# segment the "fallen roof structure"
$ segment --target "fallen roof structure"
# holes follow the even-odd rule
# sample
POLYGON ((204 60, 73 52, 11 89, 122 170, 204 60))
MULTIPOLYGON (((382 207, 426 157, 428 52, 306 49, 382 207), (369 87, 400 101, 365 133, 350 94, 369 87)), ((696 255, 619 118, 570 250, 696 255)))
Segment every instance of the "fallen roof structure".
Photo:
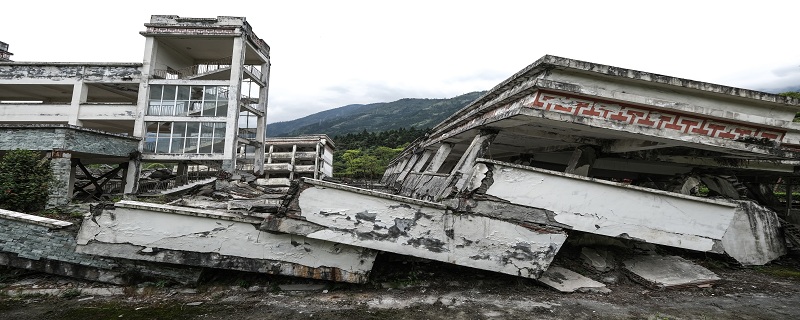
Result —
MULTIPOLYGON (((411 144, 392 162, 381 180, 390 193, 367 190, 315 179, 292 180, 280 194, 261 188, 256 176, 214 181, 210 196, 173 202, 194 208, 124 201, 85 216, 77 239, 76 252, 108 258, 251 271, 357 283, 367 281, 377 250, 535 279, 561 291, 607 291, 603 286, 559 265, 550 270, 554 260, 572 235, 725 254, 746 265, 761 265, 786 253, 780 219, 793 221, 790 190, 800 153, 800 126, 792 121, 800 108, 798 99, 545 55, 437 126, 425 137, 411 144), (787 182, 789 198, 784 208, 772 191, 780 181, 787 182)), ((654 284, 662 280, 648 278, 667 264, 639 263, 655 259, 633 258, 624 262, 628 272, 654 284)), ((691 285, 717 280, 716 275, 703 273, 702 281, 686 280, 691 285)), ((682 260, 679 270, 699 269, 682 260)))

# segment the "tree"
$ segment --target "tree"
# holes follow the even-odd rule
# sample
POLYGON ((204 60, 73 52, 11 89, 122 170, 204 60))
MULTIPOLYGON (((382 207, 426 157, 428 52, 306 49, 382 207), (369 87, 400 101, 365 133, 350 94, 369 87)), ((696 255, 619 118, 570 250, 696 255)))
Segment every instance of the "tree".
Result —
POLYGON ((0 208, 16 211, 27 212, 34 212, 43 210, 47 201, 50 187, 53 182, 53 178, 48 159, 41 157, 38 152, 18 149, 7 152, 0 162, 0 208))

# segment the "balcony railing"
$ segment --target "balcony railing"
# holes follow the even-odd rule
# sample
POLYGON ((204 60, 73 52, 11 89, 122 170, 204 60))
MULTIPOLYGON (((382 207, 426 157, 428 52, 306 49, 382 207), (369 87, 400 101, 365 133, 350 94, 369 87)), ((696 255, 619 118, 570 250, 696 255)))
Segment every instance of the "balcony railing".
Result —
MULTIPOLYGON (((215 72, 221 70, 231 68, 232 62, 232 57, 227 57, 216 60, 205 62, 179 69, 155 69, 153 75, 156 77, 164 79, 184 79, 191 78, 215 72)), ((253 75, 254 78, 261 80, 262 73, 258 66, 254 65, 245 65, 244 68, 253 75)))

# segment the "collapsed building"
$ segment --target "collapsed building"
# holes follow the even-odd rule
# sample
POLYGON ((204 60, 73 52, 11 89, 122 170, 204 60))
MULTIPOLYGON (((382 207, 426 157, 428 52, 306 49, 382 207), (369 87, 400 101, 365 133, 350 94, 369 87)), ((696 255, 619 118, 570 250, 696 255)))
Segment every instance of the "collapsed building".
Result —
MULTIPOLYGON (((93 207, 73 233, 59 231, 65 224, 1 211, 0 219, 37 225, 26 232, 53 234, 65 239, 60 251, 75 254, 64 257, 17 245, 9 246, 0 263, 52 272, 52 265, 81 267, 101 265, 106 276, 83 276, 94 280, 121 279, 126 270, 144 271, 149 265, 197 268, 217 268, 357 283, 366 282, 378 252, 389 252, 539 280, 562 291, 570 291, 562 277, 600 287, 553 263, 569 239, 584 243, 621 241, 635 245, 653 245, 726 255, 745 265, 765 264, 786 253, 784 238, 795 239, 790 227, 799 220, 791 206, 800 141, 800 126, 792 121, 800 108, 798 99, 546 55, 506 80, 416 140, 391 162, 382 179, 384 191, 367 190, 330 182, 333 143, 326 135, 263 141, 269 68, 269 47, 254 35, 244 18, 224 17, 206 19, 154 16, 145 31, 146 51, 143 64, 0 63, 0 151, 16 147, 49 152, 52 166, 67 173, 58 176, 67 183, 73 179, 76 166, 93 161, 118 162, 128 200, 93 207), (143 162, 175 162, 179 177, 191 175, 190 164, 213 168, 226 175, 196 177, 198 183, 208 184, 204 198, 187 197, 165 204, 134 201, 147 193, 140 180, 143 162), (774 194, 777 185, 785 189, 786 198, 782 203, 774 194)), ((654 266, 665 265, 697 275, 682 283, 701 283, 719 279, 678 257, 637 257, 624 262, 625 269, 643 279, 654 266)), ((581 253, 605 271, 604 254, 587 244, 581 253)), ((189 185, 187 180, 177 179, 158 194, 189 185)), ((89 179, 101 190, 103 176, 89 179)), ((172 274, 148 269, 150 274, 172 274)))

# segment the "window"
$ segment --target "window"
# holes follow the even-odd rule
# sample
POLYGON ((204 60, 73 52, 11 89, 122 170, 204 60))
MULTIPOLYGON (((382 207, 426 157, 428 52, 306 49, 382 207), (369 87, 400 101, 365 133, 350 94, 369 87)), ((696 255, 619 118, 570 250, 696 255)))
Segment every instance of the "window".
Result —
POLYGON ((147 130, 145 138, 145 145, 144 152, 153 153, 224 153, 226 126, 225 122, 146 122, 147 130))
POLYGON ((222 117, 227 116, 228 92, 228 86, 205 86, 151 85, 147 113, 150 116, 203 116, 207 117, 218 116, 222 117))

